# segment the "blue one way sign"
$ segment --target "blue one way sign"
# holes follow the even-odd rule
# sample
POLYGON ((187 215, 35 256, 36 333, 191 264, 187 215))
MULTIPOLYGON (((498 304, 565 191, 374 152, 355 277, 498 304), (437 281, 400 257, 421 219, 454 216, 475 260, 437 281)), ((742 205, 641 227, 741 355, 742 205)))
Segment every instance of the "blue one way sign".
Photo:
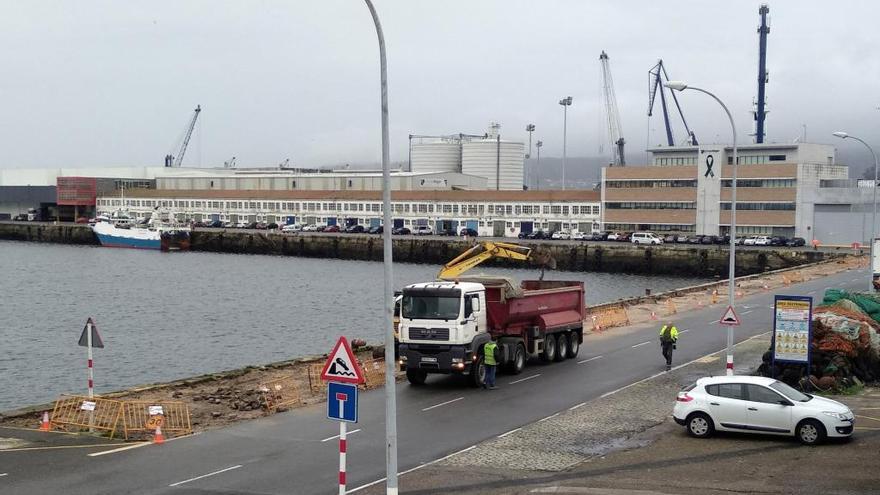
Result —
POLYGON ((358 389, 356 384, 347 384, 335 382, 328 382, 328 409, 327 418, 336 420, 355 423, 357 422, 357 408, 358 389))

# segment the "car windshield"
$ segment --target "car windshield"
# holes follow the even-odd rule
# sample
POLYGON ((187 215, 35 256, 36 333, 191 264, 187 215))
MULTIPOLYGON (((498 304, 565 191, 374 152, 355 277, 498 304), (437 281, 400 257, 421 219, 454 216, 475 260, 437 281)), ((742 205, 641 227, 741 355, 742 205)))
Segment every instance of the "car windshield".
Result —
POLYGON ((806 402, 811 401, 812 397, 799 391, 784 383, 777 380, 768 386, 773 389, 787 397, 792 400, 800 402, 806 402))
POLYGON ((444 320, 455 319, 459 316, 460 306, 460 297, 424 296, 409 295, 404 297, 403 302, 403 317, 411 319, 442 319, 444 320))

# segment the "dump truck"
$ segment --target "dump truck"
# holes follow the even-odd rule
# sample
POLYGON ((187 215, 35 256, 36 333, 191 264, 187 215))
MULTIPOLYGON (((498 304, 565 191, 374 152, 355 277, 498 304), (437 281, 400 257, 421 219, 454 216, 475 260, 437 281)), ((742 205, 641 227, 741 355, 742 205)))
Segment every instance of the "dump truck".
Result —
POLYGON ((494 337, 503 352, 498 366, 513 374, 521 373, 529 358, 537 358, 545 362, 560 361, 577 356, 582 342, 585 311, 584 284, 578 281, 556 281, 530 280, 517 284, 508 278, 477 276, 413 284, 405 287, 402 292, 399 332, 399 365, 412 385, 423 385, 429 373, 466 375, 473 386, 482 386, 485 380, 483 345, 494 337))

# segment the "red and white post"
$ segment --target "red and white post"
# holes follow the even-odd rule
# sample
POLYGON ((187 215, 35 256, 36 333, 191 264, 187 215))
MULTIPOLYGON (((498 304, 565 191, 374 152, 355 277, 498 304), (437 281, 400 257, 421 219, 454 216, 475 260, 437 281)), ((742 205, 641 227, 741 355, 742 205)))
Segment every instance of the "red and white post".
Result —
MULTIPOLYGON (((87 340, 87 363, 88 371, 88 396, 90 401, 93 400, 94 395, 93 372, 93 358, 92 341, 93 325, 90 319, 86 327, 87 340)), ((90 411, 89 418, 90 431, 92 431, 92 426, 94 423, 94 411, 90 411)))
POLYGON ((346 456, 347 444, 346 437, 347 429, 346 422, 340 420, 339 451, 339 495, 346 495, 346 456))

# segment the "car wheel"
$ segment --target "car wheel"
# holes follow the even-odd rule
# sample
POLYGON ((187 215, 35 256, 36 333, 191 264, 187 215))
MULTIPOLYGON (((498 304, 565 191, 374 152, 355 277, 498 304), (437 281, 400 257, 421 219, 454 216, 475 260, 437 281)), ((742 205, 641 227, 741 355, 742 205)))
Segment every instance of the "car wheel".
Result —
POLYGON ((473 363, 470 377, 471 381, 471 385, 474 387, 479 387, 484 386, 485 382, 486 374, 486 368, 483 356, 479 356, 476 362, 473 363))
POLYGON ((517 344, 515 348, 512 362, 507 366, 507 371, 511 374, 516 375, 520 374, 523 370, 525 366, 526 359, 525 354, 525 350, 523 344, 517 344))
POLYGON ((551 362, 555 360, 557 347, 556 346, 556 340, 554 336, 549 334, 545 336, 544 343, 544 348, 541 354, 541 360, 545 362, 551 362))
POLYGON ((571 333, 569 339, 568 354, 568 358, 572 359, 577 357, 579 352, 580 346, 580 335, 576 331, 571 333))
POLYGON ((637 240, 633 241, 634 244, 638 245, 640 242, 637 240))
POLYGON ((555 360, 557 361, 561 361, 565 360, 568 356, 569 350, 569 339, 567 334, 563 333, 558 335, 557 340, 557 350, 555 360))
POLYGON ((714 431, 714 425, 711 419, 707 414, 700 412, 690 414, 686 420, 687 430, 688 434, 697 438, 705 438, 710 436, 714 431))
POLYGON ((406 376, 410 384, 417 386, 424 385, 427 377, 427 372, 422 370, 412 369, 407 369, 406 376))
POLYGON ((808 419, 801 422, 796 429, 796 436, 801 443, 805 445, 816 445, 822 443, 826 437, 826 431, 823 425, 819 421, 812 419, 808 419))

